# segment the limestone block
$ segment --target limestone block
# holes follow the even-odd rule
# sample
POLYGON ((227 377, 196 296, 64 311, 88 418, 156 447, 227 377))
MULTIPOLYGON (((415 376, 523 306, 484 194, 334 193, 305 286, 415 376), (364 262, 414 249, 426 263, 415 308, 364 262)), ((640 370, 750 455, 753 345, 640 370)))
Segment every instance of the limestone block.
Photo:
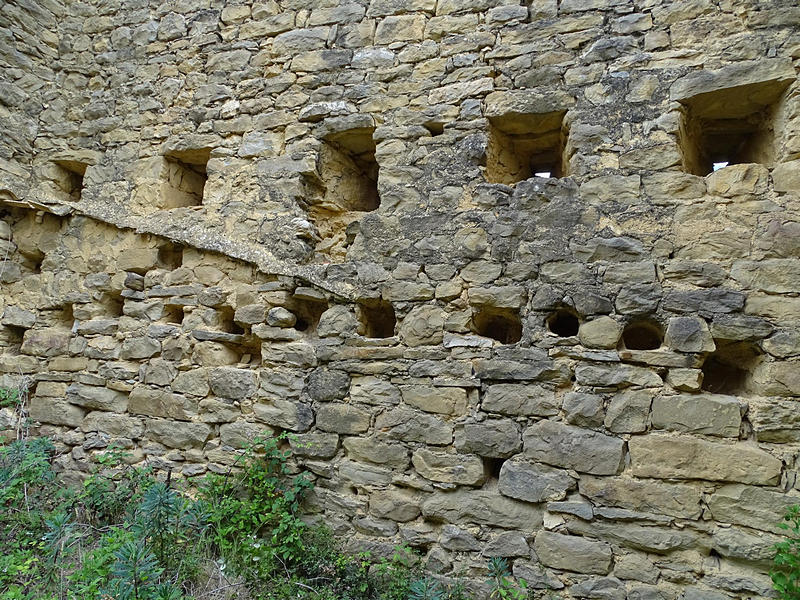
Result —
MULTIPOLYGON (((482 260, 475 260, 463 267, 459 273, 460 278, 464 281, 478 285, 490 283, 499 278, 503 270, 503 264, 494 261, 482 260)), ((515 288, 520 292, 524 295, 524 289, 520 288, 515 288)), ((471 295, 473 290, 469 290, 471 295)), ((480 304, 484 302, 476 302, 480 304)), ((481 288, 474 288, 478 290, 481 288)))
POLYGON ((99 411, 93 411, 86 416, 81 425, 81 429, 85 432, 100 432, 114 436, 138 440, 144 435, 145 427, 141 419, 132 417, 99 411))
POLYGON ((789 192, 800 193, 800 160, 795 160, 782 163, 776 165, 772 173, 774 185, 774 190, 778 192, 789 192))
POLYGON ((408 450, 405 446, 398 444, 390 444, 375 438, 346 437, 343 441, 343 445, 349 455, 356 460, 362 460, 386 466, 401 471, 405 469, 409 463, 408 450))
POLYGON ((622 439, 549 420, 543 420, 526 429, 523 435, 524 441, 524 453, 528 458, 558 467, 575 469, 576 471, 594 474, 609 475, 617 473, 622 461, 624 443, 622 439))
POLYGON ((715 344, 705 320, 698 317, 673 317, 669 320, 664 340, 667 346, 674 350, 682 352, 711 352, 716 348, 715 344))
POLYGON ((293 455, 314 458, 330 459, 336 454, 339 444, 339 436, 335 434, 321 433, 292 434, 288 439, 293 455))
POLYGON ((584 363, 577 366, 575 371, 576 381, 582 385, 605 387, 635 386, 640 387, 660 387, 663 383, 658 374, 646 368, 627 365, 613 365, 591 364, 584 363))
POLYGON ((381 20, 378 24, 375 35, 375 43, 378 45, 387 45, 399 41, 420 41, 424 38, 425 22, 425 17, 421 15, 403 15, 399 16, 388 16, 381 20))
POLYGON ((68 353, 71 332, 67 330, 52 328, 44 329, 29 329, 25 331, 20 349, 21 353, 34 356, 43 357, 50 357, 68 353))
POLYGON ((279 327, 284 328, 293 327, 297 321, 297 317, 290 311, 282 307, 274 307, 269 309, 265 317, 267 324, 273 327, 279 327))
POLYGON ((794 258, 782 259, 775 258, 771 259, 763 259, 759 261, 736 261, 731 270, 731 277, 740 283, 743 287, 769 293, 795 293, 800 291, 800 259, 794 258))
POLYGON ((346 404, 338 403, 333 403, 320 406, 317 411, 316 420, 317 427, 325 431, 343 434, 356 434, 365 432, 369 429, 371 416, 369 411, 346 404))
POLYGON ((542 513, 541 509, 529 503, 513 500, 487 490, 470 490, 462 489, 449 493, 435 493, 427 498, 422 505, 422 515, 428 519, 440 520, 449 523, 457 523, 461 525, 471 523, 509 528, 525 531, 534 531, 542 526, 542 513))
POLYGON ((697 532, 666 527, 660 527, 620 521, 614 522, 596 520, 589 522, 577 519, 571 519, 567 526, 568 532, 600 539, 621 546, 654 553, 666 553, 678 550, 699 549, 708 546, 708 542, 702 535, 697 532))
POLYGON ((162 358, 156 358, 143 365, 140 369, 140 376, 146 384, 162 386, 168 386, 177 375, 177 371, 172 363, 162 358))
POLYGON ((205 423, 226 423, 234 421, 241 416, 242 412, 240 407, 231 400, 223 400, 215 398, 207 398, 200 400, 198 408, 199 420, 205 423))
POLYGON ((223 446, 230 446, 234 448, 245 448, 252 444, 257 437, 262 436, 270 436, 274 433, 272 429, 260 423, 252 423, 245 421, 237 421, 235 422, 222 424, 220 427, 220 441, 223 446))
POLYGON ((570 392, 564 395, 563 406, 566 421, 573 425, 593 428, 602 424, 604 419, 604 402, 602 397, 597 395, 577 392, 570 392))
POLYGON ((207 424, 154 419, 146 421, 146 436, 170 448, 177 448, 187 450, 191 448, 202 448, 212 431, 211 427, 207 424))
POLYGON ((117 268, 122 271, 128 271, 142 275, 151 270, 156 268, 158 264, 158 248, 129 248, 119 254, 117 258, 117 268))
POLYGON ((441 532, 439 540, 440 545, 445 549, 455 552, 461 552, 476 551, 480 549, 480 544, 476 538, 472 534, 465 530, 454 525, 447 524, 443 526, 441 532))
POLYGON ((407 346, 439 345, 443 339, 444 313, 439 307, 426 305, 416 307, 409 312, 400 324, 399 331, 400 337, 407 346))
POLYGON ((234 314, 234 321, 250 325, 264 322, 266 318, 266 307, 260 304, 249 304, 237 308, 234 314))
POLYGON ((728 315, 716 315, 710 327, 712 337, 717 339, 732 340, 759 340, 769 335, 775 328, 766 320, 756 317, 752 317, 744 315, 728 315))
POLYGON ((175 392, 191 395, 191 396, 204 397, 208 395, 210 388, 208 381, 208 373, 206 368, 194 368, 190 370, 179 372, 171 382, 171 389, 175 392))
MULTIPOLYGON (((670 89, 670 100, 680 100, 722 89, 751 84, 766 82, 794 81, 795 75, 791 62, 788 58, 775 58, 738 62, 713 71, 703 70, 693 71, 675 82, 670 89)), ((754 110, 760 109, 762 105, 754 105, 754 110)), ((750 110, 743 113, 754 112, 750 110)))
POLYGON ((382 487, 388 485, 392 479, 392 472, 388 469, 379 466, 346 460, 338 462, 337 468, 339 476, 343 479, 345 483, 354 486, 359 486, 382 487))
POLYGON ((741 311, 745 301, 745 295, 738 291, 721 288, 716 289, 681 291, 670 291, 665 295, 662 307, 666 310, 679 313, 728 313, 741 311))
POLYGON ((417 472, 423 477, 432 481, 462 485, 480 485, 484 482, 486 475, 484 463, 477 455, 457 454, 442 452, 437 452, 421 449, 414 452, 412 456, 412 462, 417 472))
POLYGON ((749 486, 738 484, 730 484, 722 487, 713 494, 708 503, 713 519, 717 521, 731 523, 774 533, 784 533, 779 527, 789 507, 800 503, 800 496, 796 490, 786 493, 780 490, 749 486))
POLYGON ((628 579, 642 582, 650 584, 655 584, 659 577, 660 573, 651 560, 641 553, 636 552, 634 553, 628 553, 615 556, 614 571, 615 575, 623 579, 628 579))
POLYGON ((127 338, 123 341, 120 353, 120 357, 124 360, 137 360, 149 358, 154 356, 161 352, 161 343, 157 340, 147 337, 134 337, 132 338, 127 338))
POLYGON ((650 434, 632 438, 629 443, 633 475, 640 477, 650 477, 666 479, 704 479, 714 481, 729 481, 762 485, 775 484, 781 475, 782 462, 753 444, 743 442, 728 444, 707 441, 687 436, 672 436, 661 434, 650 434))
POLYGON ((461 452, 473 453, 485 457, 505 458, 519 451, 521 447, 520 432, 516 423, 509 419, 490 419, 477 423, 468 423, 457 429, 455 443, 457 449, 461 452))
POLYGON ((336 305, 326 310, 321 316, 317 328, 317 332, 320 337, 326 337, 345 336, 355 334, 358 328, 358 322, 352 308, 342 305, 336 305))
POLYGON ((369 503, 369 513, 377 517, 390 519, 397 522, 407 522, 415 519, 421 513, 420 499, 418 494, 406 489, 391 487, 387 489, 375 491, 370 494, 369 503))
POLYGON ((575 488, 575 482, 566 471, 542 465, 533 464, 520 460, 509 460, 504 462, 499 475, 498 489, 504 496, 535 503, 561 500, 566 497, 568 491, 575 488))
POLYGON ((559 407, 553 390, 545 387, 533 384, 494 384, 487 387, 481 404, 482 410, 513 416, 551 416, 557 414, 559 407))
POLYGON ((486 77, 469 81, 456 83, 440 86, 429 93, 427 101, 431 104, 453 104, 458 103, 469 97, 475 97, 482 96, 494 89, 494 82, 492 78, 486 77))
POLYGON ((318 368, 312 372, 308 379, 304 390, 312 400, 323 402, 328 402, 345 398, 348 392, 350 385, 350 376, 343 371, 318 368))
POLYGON ((228 367, 220 367, 212 369, 208 372, 208 379, 210 387, 213 393, 218 396, 234 400, 241 400, 252 397, 258 387, 257 373, 251 370, 228 367))
POLYGON ((661 299, 662 295, 661 285, 647 283, 645 284, 631 284, 622 288, 618 294, 615 305, 619 313, 632 315, 649 314, 654 313, 661 299))
POLYGON ((520 286, 494 286, 492 287, 476 287, 468 289, 468 297, 471 305, 480 306, 489 306, 501 308, 510 308, 515 309, 519 308, 525 304, 527 296, 525 289, 520 286))
POLYGON ((597 477, 589 475, 582 475, 578 483, 581 495, 589 499, 597 506, 611 506, 646 513, 664 514, 680 518, 697 519, 701 513, 702 490, 698 487, 685 484, 640 480, 624 476, 608 477, 597 477))
POLYGON ((387 432, 390 438, 406 441, 419 442, 434 445, 450 445, 453 440, 453 427, 434 416, 410 409, 397 408, 379 414, 375 423, 375 429, 387 432))
POLYGON ((743 528, 731 527, 719 527, 712 533, 712 547, 720 556, 752 562, 759 562, 770 567, 775 554, 775 544, 782 541, 782 537, 762 533, 754 534, 743 528))
POLYGON ((751 385, 763 395, 786 396, 800 396, 800 361, 793 360, 782 362, 765 362, 758 365, 753 372, 751 385))
POLYGON ((785 358, 800 355, 800 331, 796 330, 782 329, 777 331, 767 339, 762 342, 762 348, 774 357, 785 358))
POLYGON ((725 197, 734 197, 744 195, 761 194, 766 191, 769 177, 768 168, 759 164, 737 164, 727 166, 711 173, 706 177, 709 194, 717 195, 725 197))
POLYGON ((703 376, 701 369, 681 368, 673 368, 668 371, 666 382, 675 389, 679 391, 699 391, 701 387, 703 376))
POLYGON ((467 393, 464 388, 450 387, 439 387, 418 385, 412 386, 401 386, 400 389, 404 403, 427 412, 450 415, 461 415, 465 413, 467 408, 467 393))
POLYGON ((579 573, 602 574, 607 574, 611 568, 612 553, 609 545, 603 542, 586 539, 581 537, 546 531, 540 531, 536 536, 534 543, 534 549, 541 563, 550 567, 579 573))
POLYGON ((73 383, 68 387, 66 397, 67 401, 71 403, 88 409, 101 410, 119 413, 125 412, 128 406, 128 396, 120 392, 104 387, 86 385, 79 383, 73 383))
POLYGON ((190 420, 198 414, 198 398, 190 398, 179 394, 175 394, 156 388, 152 388, 142 385, 136 385, 131 391, 128 398, 128 413, 157 417, 163 417, 185 421, 190 420))
POLYGON ((711 435, 723 437, 738 437, 740 428, 742 407, 736 397, 714 394, 691 394, 693 395, 659 396, 653 401, 652 423, 656 429, 668 429, 682 432, 711 435))
POLYGON ((266 343, 262 344, 262 363, 266 365, 283 366, 305 368, 310 368, 316 366, 317 360, 314 346, 310 343, 306 341, 295 341, 286 343, 266 343))
POLYGON ((27 329, 33 327, 36 321, 36 314, 32 312, 13 305, 6 305, 2 313, 2 319, 0 319, 0 323, 3 325, 18 327, 27 329))
POLYGON ((521 557, 530 557, 530 548, 524 535, 517 532, 510 531, 501 533, 490 542, 484 549, 483 554, 488 557, 502 557, 506 558, 521 557))
POLYGON ((725 271, 718 265, 711 263, 697 261, 681 260, 672 260, 660 266, 664 278, 671 281, 687 283, 695 286, 706 287, 716 286, 722 284, 726 277, 725 271))
POLYGON ((275 398, 268 404, 258 402, 253 404, 253 411, 256 419, 273 426, 294 431, 304 432, 310 428, 314 421, 314 416, 311 407, 307 404, 295 401, 275 398))
POLYGON ((54 398, 38 396, 38 395, 30 399, 28 410, 30 418, 41 423, 47 423, 55 425, 63 425, 71 427, 77 427, 81 425, 86 411, 79 407, 69 403, 54 398))
POLYGON ((369 376, 362 376, 358 377, 353 377, 350 389, 350 396, 352 401, 356 403, 363 403, 375 405, 396 405, 400 403, 401 399, 401 394, 398 388, 394 385, 380 378, 369 376))
MULTIPOLYGON (((544 93, 533 90, 511 90, 493 92, 486 97, 484 115, 491 119, 500 119, 503 125, 522 115, 547 115, 547 113, 556 113, 551 118, 552 122, 541 123, 540 131, 548 131, 560 125, 560 114, 572 106, 576 102, 573 96, 561 91, 544 93)), ((508 130, 507 133, 523 133, 520 131, 508 130)))
POLYGON ((797 409, 797 401, 793 399, 789 400, 771 398, 767 401, 751 400, 748 416, 758 441, 781 443, 790 443, 800 441, 800 413, 797 409))
POLYGON ((607 316, 602 316, 592 320, 584 322, 580 326, 578 334, 581 342, 584 346, 591 348, 600 348, 609 349, 616 348, 622 332, 622 326, 619 322, 612 318, 607 316))
POLYGON ((649 390, 628 390, 617 394, 613 397, 607 410, 604 422, 606 428, 615 433, 639 433, 646 430, 650 412, 650 408, 654 393, 649 390))

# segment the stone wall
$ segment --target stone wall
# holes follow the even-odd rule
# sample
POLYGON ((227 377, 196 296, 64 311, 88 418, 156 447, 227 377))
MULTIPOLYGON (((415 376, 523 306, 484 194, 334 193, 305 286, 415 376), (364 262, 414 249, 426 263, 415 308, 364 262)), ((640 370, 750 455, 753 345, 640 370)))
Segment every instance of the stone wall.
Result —
MULTIPOLYGON (((218 2, 17 2, 0 6, 0 282, 0 385, 27 385, 33 431, 55 438, 64 477, 74 481, 90 470, 93 455, 113 443, 130 449, 133 459, 186 478, 227 469, 246 440, 265 432, 292 431, 295 460, 317 478, 308 518, 326 521, 353 549, 388 555, 398 543, 419 549, 430 571, 482 581, 488 556, 503 556, 544 597, 714 600, 770 596, 769 564, 784 508, 800 501, 797 477, 800 438, 800 115, 800 11, 790 2, 771 1, 401 0, 218 2)), ((13 431, 18 415, 0 409, 0 428, 13 431)))

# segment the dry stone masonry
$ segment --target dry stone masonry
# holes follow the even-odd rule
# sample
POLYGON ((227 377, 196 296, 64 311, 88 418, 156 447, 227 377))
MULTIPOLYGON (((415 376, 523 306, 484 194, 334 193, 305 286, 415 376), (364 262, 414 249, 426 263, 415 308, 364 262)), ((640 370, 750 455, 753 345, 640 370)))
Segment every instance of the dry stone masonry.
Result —
MULTIPOLYGON (((308 518, 328 523, 352 550, 387 556, 398 543, 418 549, 428 569, 444 577, 464 574, 479 592, 488 557, 504 556, 543 598, 723 600, 770 597, 769 565, 782 513, 800 499, 800 89, 800 10, 792 0, 220 0, 116 1, 13 0, 0 6, 0 385, 27 386, 34 432, 55 438, 63 477, 75 482, 89 471, 95 454, 115 443, 140 461, 185 479, 227 470, 241 447, 258 434, 290 432, 296 462, 316 477, 308 518)), ((0 427, 11 433, 18 423, 12 409, 3 408, 0 427)))

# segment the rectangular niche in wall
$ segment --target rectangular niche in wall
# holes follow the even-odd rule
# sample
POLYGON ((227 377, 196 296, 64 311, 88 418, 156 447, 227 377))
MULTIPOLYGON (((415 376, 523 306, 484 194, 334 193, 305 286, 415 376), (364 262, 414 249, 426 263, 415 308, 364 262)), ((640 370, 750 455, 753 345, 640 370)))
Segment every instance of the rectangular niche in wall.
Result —
MULTIPOLYGON (((723 166, 746 163, 758 163, 770 167, 774 164, 776 152, 775 133, 780 111, 781 99, 790 81, 781 77, 764 81, 754 81, 751 75, 740 85, 730 85, 736 81, 719 77, 721 87, 682 98, 676 98, 683 106, 679 138, 685 171, 695 175, 704 176, 723 166)), ((695 87, 704 91, 714 86, 715 76, 709 74, 707 84, 695 87)))
POLYGON ((511 185, 534 176, 545 177, 561 177, 566 175, 565 143, 567 135, 564 119, 566 110, 535 114, 513 113, 489 117, 489 127, 486 160, 486 179, 491 183, 500 183, 511 185))
POLYGON ((161 178, 161 208, 168 209, 202 205, 205 186, 207 179, 207 166, 210 156, 210 149, 195 149, 191 150, 174 151, 164 156, 161 178))
POLYGON ((88 164, 79 161, 69 160, 58 160, 54 162, 55 171, 54 176, 56 185, 58 189, 68 195, 72 201, 77 202, 81 200, 81 196, 84 184, 84 177, 88 164))
POLYGON ((325 190, 320 208, 334 212, 365 211, 373 211, 378 208, 380 201, 378 190, 378 165, 375 158, 376 147, 373 137, 374 127, 364 127, 337 132, 326 137, 320 150, 319 170, 325 190))

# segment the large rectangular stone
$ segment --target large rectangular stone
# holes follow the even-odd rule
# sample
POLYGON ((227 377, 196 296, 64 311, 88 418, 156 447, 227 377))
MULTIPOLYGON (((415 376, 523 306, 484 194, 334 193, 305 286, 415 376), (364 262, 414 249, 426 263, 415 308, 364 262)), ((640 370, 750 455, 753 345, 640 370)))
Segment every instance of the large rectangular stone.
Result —
POLYGON ((494 384, 487 388, 481 404, 483 410, 489 412, 495 412, 508 415, 531 416, 551 416, 557 414, 559 409, 559 403, 556 399, 554 391, 543 386, 515 384, 494 384))
POLYGON ((525 531, 538 530, 542 524, 542 510, 531 504, 510 499, 487 490, 459 490, 451 493, 437 493, 429 497, 422 505, 422 513, 426 518, 458 524, 471 523, 517 529, 525 531))
POLYGON ((652 407, 652 423, 655 428, 725 437, 738 437, 741 423, 741 405, 735 397, 715 394, 686 394, 673 396, 659 396, 654 399, 652 407))
POLYGON ((91 386, 79 383, 73 383, 67 389, 66 400, 71 403, 86 408, 97 410, 102 410, 121 413, 126 411, 128 404, 128 397, 122 393, 105 387, 91 386))
POLYGON ((617 473, 622 462, 624 444, 623 439, 549 420, 543 420, 528 428, 523 434, 525 455, 537 461, 564 468, 571 468, 577 471, 599 475, 609 475, 617 473))
POLYGON ((577 536, 568 535, 547 531, 541 531, 536 536, 534 543, 534 548, 541 563, 549 567, 580 573, 601 574, 607 574, 611 567, 612 554, 610 546, 606 543, 577 536))
POLYGON ((707 441, 684 435, 672 436, 661 434, 651 434, 644 436, 633 437, 629 442, 632 468, 635 476, 668 479, 702 479, 714 481, 727 481, 765 485, 774 484, 779 480, 783 462, 754 445, 746 442, 727 444, 707 441))
POLYGON ((580 494, 592 501, 593 505, 617 507, 639 512, 660 514, 689 519, 697 519, 702 513, 702 492, 700 488, 678 483, 664 483, 653 481, 645 481, 623 476, 615 477, 596 477, 588 475, 582 475, 578 483, 580 494))
POLYGON ((156 417, 163 417, 187 421, 198 414, 198 399, 177 394, 155 388, 151 388, 141 385, 136 385, 129 395, 128 411, 132 414, 138 414, 156 417))
POLYGON ((723 486, 712 495, 708 502, 712 517, 716 521, 727 522, 776 533, 785 532, 778 526, 783 522, 783 518, 790 506, 800 504, 800 494, 796 491, 785 493, 779 490, 735 484, 723 486))
POLYGON ((467 408, 467 393, 465 389, 457 387, 438 387, 422 385, 401 386, 402 397, 405 403, 416 408, 429 412, 450 415, 461 415, 465 413, 467 408))

